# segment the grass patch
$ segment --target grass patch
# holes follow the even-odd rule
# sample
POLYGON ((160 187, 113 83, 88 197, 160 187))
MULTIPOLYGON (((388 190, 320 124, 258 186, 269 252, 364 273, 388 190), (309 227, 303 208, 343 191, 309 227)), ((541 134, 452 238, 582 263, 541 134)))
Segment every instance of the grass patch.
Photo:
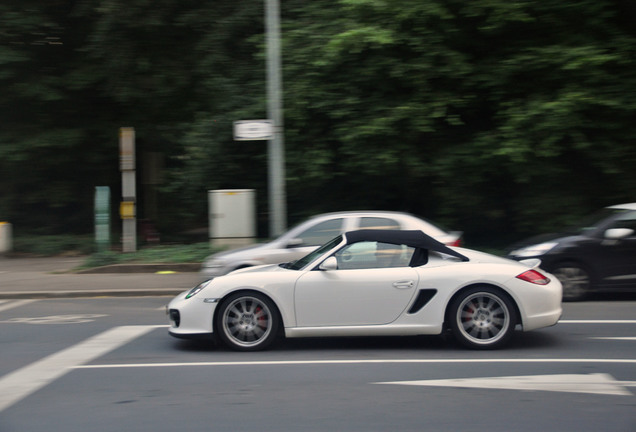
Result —
POLYGON ((95 253, 88 257, 80 268, 91 268, 114 264, 129 263, 201 263, 209 255, 223 249, 216 247, 210 247, 208 242, 184 245, 162 245, 150 247, 145 247, 135 252, 124 253, 113 251, 107 251, 95 253))
POLYGON ((223 250, 223 248, 210 246, 209 242, 202 242, 190 244, 173 244, 141 247, 137 252, 125 253, 111 250, 97 252, 94 235, 17 235, 13 240, 13 248, 12 253, 20 255, 26 255, 43 257, 48 256, 70 255, 77 256, 88 256, 80 268, 85 269, 121 263, 201 263, 208 255, 223 250))

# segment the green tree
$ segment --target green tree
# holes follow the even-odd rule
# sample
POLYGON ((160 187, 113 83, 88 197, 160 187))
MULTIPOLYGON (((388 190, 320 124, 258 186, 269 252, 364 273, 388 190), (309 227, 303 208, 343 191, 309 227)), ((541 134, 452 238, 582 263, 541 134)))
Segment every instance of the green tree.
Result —
MULTIPOLYGON (((287 33, 290 54, 287 69, 294 82, 288 83, 289 135, 303 137, 301 147, 291 149, 299 173, 316 174, 315 189, 333 198, 325 202, 396 208, 436 217, 484 239, 553 228, 570 217, 616 201, 633 200, 635 193, 633 130, 628 121, 634 114, 634 33, 627 23, 635 11, 621 2, 559 1, 402 2, 399 8, 383 0, 343 0, 328 10, 299 6, 300 24, 291 23, 287 33), (309 167, 302 163, 302 153, 314 150, 320 165, 309 167), (322 173, 333 171, 332 183, 319 181, 322 173)), ((301 183, 305 180, 299 175, 289 180, 301 183)))
MULTIPOLYGON (((360 208, 379 208, 410 211, 465 231, 469 241, 490 242, 555 228, 572 216, 620 201, 633 201, 636 194, 634 127, 636 76, 635 5, 619 0, 475 0, 403 0, 398 6, 389 0, 283 1, 282 9, 285 127, 289 223, 318 212, 360 208)), ((117 130, 124 125, 136 127, 139 178, 143 177, 145 152, 163 153, 166 171, 156 192, 160 230, 177 232, 206 224, 206 190, 221 188, 256 188, 261 226, 267 226, 267 157, 265 142, 233 142, 232 121, 266 116, 263 11, 263 0, 188 0, 177 2, 169 0, 26 0, 19 4, 0 4, 0 113, 0 216, 26 228, 54 232, 91 230, 94 185, 111 185, 115 205, 120 190, 117 130)), ((140 218, 144 216, 146 190, 140 187, 140 218)))

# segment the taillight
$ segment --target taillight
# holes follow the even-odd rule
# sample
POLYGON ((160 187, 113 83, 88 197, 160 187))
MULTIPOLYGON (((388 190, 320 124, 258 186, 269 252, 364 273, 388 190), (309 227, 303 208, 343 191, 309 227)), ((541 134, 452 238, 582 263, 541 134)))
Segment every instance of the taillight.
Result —
POLYGON ((547 285, 550 281, 550 279, 538 271, 533 269, 531 269, 517 276, 516 277, 527 282, 540 285, 547 285))
POLYGON ((446 246, 457 247, 461 247, 461 238, 459 238, 451 242, 445 243, 448 245, 446 246))

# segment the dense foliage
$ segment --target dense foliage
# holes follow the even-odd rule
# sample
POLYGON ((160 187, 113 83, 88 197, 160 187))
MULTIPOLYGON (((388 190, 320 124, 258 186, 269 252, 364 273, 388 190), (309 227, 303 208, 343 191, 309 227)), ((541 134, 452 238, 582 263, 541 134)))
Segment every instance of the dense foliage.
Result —
MULTIPOLYGON (((290 224, 313 213, 346 209, 388 209, 409 211, 465 232, 468 242, 484 244, 502 242, 539 230, 551 230, 603 205, 636 200, 636 26, 636 5, 620 0, 402 0, 356 0, 320 1, 281 0, 288 211, 290 224)), ((267 235, 267 159, 265 142, 233 142, 232 121, 266 116, 263 0, 204 0, 28 0, 0 4, 0 123, 0 220, 10 220, 16 229, 48 233, 92 231, 94 186, 110 185, 115 209, 121 189, 118 162, 118 128, 134 125, 137 137, 139 217, 155 220, 163 233, 175 233, 206 225, 206 189, 256 188, 262 237, 267 235), (158 180, 143 181, 158 153, 164 170, 158 180)))

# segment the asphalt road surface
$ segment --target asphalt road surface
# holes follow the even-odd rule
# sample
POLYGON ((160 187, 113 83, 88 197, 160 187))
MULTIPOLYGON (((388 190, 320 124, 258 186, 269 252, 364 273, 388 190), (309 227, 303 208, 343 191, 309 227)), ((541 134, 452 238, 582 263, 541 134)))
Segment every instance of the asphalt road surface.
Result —
POLYGON ((565 304, 565 314, 558 326, 527 333, 518 332, 509 348, 496 351, 470 351, 440 337, 315 339, 287 340, 274 349, 256 353, 238 353, 206 344, 177 340, 168 335, 164 307, 168 297, 23 300, 0 300, 0 432, 113 431, 414 431, 636 431, 636 301, 599 301, 565 304))

